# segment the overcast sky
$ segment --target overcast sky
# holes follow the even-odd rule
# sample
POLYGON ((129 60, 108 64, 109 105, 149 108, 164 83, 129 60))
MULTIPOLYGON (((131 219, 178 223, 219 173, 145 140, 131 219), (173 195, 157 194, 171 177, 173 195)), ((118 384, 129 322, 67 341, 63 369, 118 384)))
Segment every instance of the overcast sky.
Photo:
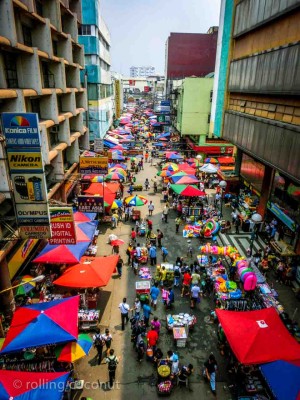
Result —
POLYGON ((170 32, 206 33, 210 26, 218 26, 219 20, 220 0, 101 0, 101 12, 111 34, 111 45, 112 71, 120 72, 125 75, 129 75, 129 68, 133 65, 139 66, 144 65, 150 65, 155 67, 157 73, 164 74, 165 50, 165 44, 170 32))

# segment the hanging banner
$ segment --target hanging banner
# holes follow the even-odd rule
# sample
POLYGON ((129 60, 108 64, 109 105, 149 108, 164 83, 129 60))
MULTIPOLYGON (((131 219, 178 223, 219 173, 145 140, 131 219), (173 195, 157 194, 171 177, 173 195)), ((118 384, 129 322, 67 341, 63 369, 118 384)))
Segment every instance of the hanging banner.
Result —
POLYGON ((37 239, 46 239, 51 237, 51 232, 50 225, 41 225, 25 226, 25 225, 19 227, 19 235, 21 239, 26 239, 30 238, 37 239))
POLYGON ((115 83, 115 115, 117 119, 120 118, 121 112, 121 93, 120 84, 120 80, 116 80, 115 83))
POLYGON ((80 173, 83 174, 106 174, 108 170, 108 157, 91 157, 81 156, 80 159, 80 173))
POLYGON ((81 212, 90 212, 103 213, 104 209, 103 208, 103 197, 95 196, 80 196, 82 195, 78 196, 78 210, 81 212))
POLYGON ((34 239, 29 239, 21 242, 21 244, 8 263, 8 267, 10 278, 12 280, 17 273, 20 268, 28 258, 38 241, 34 239))
POLYGON ((51 207, 50 210, 51 235, 51 238, 48 240, 49 244, 55 244, 53 245, 62 244, 76 244, 76 235, 75 226, 72 207, 51 207))
POLYGON ((94 138, 94 151, 97 152, 102 152, 104 150, 104 146, 103 139, 98 138, 94 138))

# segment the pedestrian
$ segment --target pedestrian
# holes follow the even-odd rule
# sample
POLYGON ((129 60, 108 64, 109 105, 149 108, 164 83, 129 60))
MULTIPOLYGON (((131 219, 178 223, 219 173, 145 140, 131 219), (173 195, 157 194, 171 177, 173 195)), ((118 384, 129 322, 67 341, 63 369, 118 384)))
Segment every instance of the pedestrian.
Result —
POLYGON ((108 328, 105 329, 105 334, 103 335, 104 341, 105 339, 106 351, 106 356, 108 356, 112 341, 113 340, 108 328))
POLYGON ((241 224, 240 218, 238 217, 237 217, 234 224, 236 229, 236 234, 239 234, 239 228, 241 224))
POLYGON ((137 220, 136 219, 135 226, 135 231, 138 236, 138 234, 140 226, 140 222, 137 220))
POLYGON ((137 299, 136 297, 134 305, 135 319, 138 320, 140 319, 141 303, 138 297, 137 299))
POLYGON ((179 265, 175 265, 174 270, 174 285, 175 287, 179 287, 181 274, 180 266, 179 265))
POLYGON ((200 295, 201 291, 199 286, 198 283, 192 286, 191 291, 190 300, 191 300, 190 304, 190 308, 194 309, 197 303, 200 302, 200 295))
POLYGON ((158 286, 158 282, 155 282, 154 286, 152 286, 150 290, 151 305, 156 311, 157 304, 157 300, 160 293, 160 290, 158 286))
POLYGON ((166 247, 162 247, 161 249, 162 253, 163 262, 166 262, 168 253, 168 251, 166 247))
POLYGON ((166 271, 165 266, 162 266, 161 270, 160 271, 160 285, 163 287, 166 280, 167 274, 167 269, 166 271))
POLYGON ((159 229, 157 229, 157 233, 158 247, 161 248, 162 246, 161 240, 162 240, 164 236, 163 232, 159 229))
POLYGON ((163 209, 163 214, 165 223, 168 223, 168 218, 169 208, 166 204, 163 209))
POLYGON ((148 331, 147 336, 147 342, 148 346, 152 348, 154 352, 155 349, 156 351, 157 344, 159 337, 158 332, 153 328, 152 328, 148 331))
POLYGON ((128 258, 127 261, 127 262, 128 267, 131 263, 131 253, 133 249, 133 246, 130 244, 129 244, 126 251, 126 254, 128 258))
POLYGON ((117 269, 119 277, 121 278, 122 274, 122 270, 123 266, 124 263, 122 257, 121 259, 120 255, 117 263, 117 269))
POLYGON ((157 264, 157 255, 156 246, 152 244, 150 247, 149 252, 150 261, 150 265, 153 266, 157 264))
POLYGON ((196 272, 192 273, 192 285, 199 285, 201 280, 200 274, 195 271, 196 272))
POLYGON ((129 318, 128 313, 130 309, 130 307, 127 303, 127 299, 125 298, 123 298, 123 302, 119 304, 119 308, 121 312, 121 316, 122 330, 125 330, 125 320, 127 325, 129 318))
POLYGON ((127 222, 129 220, 130 208, 131 207, 127 206, 125 208, 125 222, 127 222))
POLYGON ((136 249, 136 257, 139 259, 142 255, 142 250, 140 244, 141 243, 138 243, 136 249))
POLYGON ((159 321, 157 316, 154 316, 153 320, 151 321, 151 325, 152 329, 156 331, 158 334, 159 336, 161 325, 160 321, 159 321))
POLYGON ((136 232, 134 228, 132 228, 131 233, 130 237, 131 235, 131 240, 134 242, 136 242, 136 232))
POLYGON ((151 308, 147 301, 143 306, 143 313, 144 319, 144 323, 146 327, 149 327, 149 323, 150 315, 152 315, 151 308))
POLYGON ((136 342, 136 349, 138 354, 137 357, 137 361, 141 362, 144 356, 146 348, 144 339, 145 335, 145 333, 143 332, 139 334, 138 334, 136 342))
POLYGON ((188 245, 187 252, 187 256, 191 258, 193 257, 193 248, 190 240, 187 241, 188 245))
POLYGON ((105 344, 105 341, 103 335, 100 334, 100 329, 97 329, 96 333, 93 337, 93 344, 97 351, 97 361, 98 365, 100 365, 102 360, 102 356, 103 348, 105 344))
POLYGON ((119 363, 118 359, 114 353, 114 350, 112 349, 109 350, 109 355, 106 359, 105 361, 108 365, 109 379, 109 389, 112 389, 113 387, 113 383, 115 379, 115 375, 117 367, 118 361, 119 363))
POLYGON ((149 216, 152 216, 154 209, 155 208, 153 203, 151 200, 148 206, 149 216))
POLYGON ((119 245, 113 245, 112 248, 112 254, 118 255, 119 253, 119 245))
POLYGON ((149 182, 148 178, 145 179, 144 187, 145 185, 145 190, 149 190, 150 183, 149 182))
POLYGON ((182 218, 178 217, 175 219, 176 233, 180 232, 179 231, 179 227, 181 223, 181 219, 182 218))
POLYGON ((189 270, 188 270, 184 273, 183 277, 183 281, 182 283, 183 285, 181 295, 182 298, 185 295, 189 295, 190 293, 190 287, 192 278, 189 270))
POLYGON ((210 354, 209 358, 208 359, 204 364, 204 376, 206 377, 210 384, 211 390, 214 396, 216 396, 216 378, 217 366, 217 362, 213 354, 210 354))

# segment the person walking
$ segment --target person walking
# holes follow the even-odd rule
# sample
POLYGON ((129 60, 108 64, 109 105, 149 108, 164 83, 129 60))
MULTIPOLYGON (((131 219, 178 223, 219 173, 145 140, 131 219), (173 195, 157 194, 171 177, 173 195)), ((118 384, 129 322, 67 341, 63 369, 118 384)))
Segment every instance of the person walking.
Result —
POLYGON ((153 203, 151 200, 148 206, 149 216, 152 216, 154 209, 155 208, 153 203))
POLYGON ((162 247, 161 249, 162 253, 163 262, 166 262, 168 253, 168 251, 166 247, 162 247))
POLYGON ((157 255, 156 246, 152 245, 151 246, 149 250, 150 264, 152 266, 153 266, 157 264, 157 255))
POLYGON ((140 298, 136 298, 134 304, 134 309, 135 315, 134 315, 136 320, 139 320, 140 318, 141 307, 141 303, 139 299, 140 298))
POLYGON ((102 335, 103 339, 105 340, 106 350, 106 356, 110 355, 109 354, 109 351, 111 347, 112 340, 113 340, 108 328, 105 329, 105 334, 102 335))
POLYGON ((119 304, 119 308, 121 312, 121 318, 122 326, 122 330, 125 330, 125 320, 127 324, 129 320, 129 318, 128 313, 130 309, 130 307, 127 303, 127 299, 125 298, 123 298, 123 302, 119 304))
POLYGON ((121 278, 122 274, 122 270, 124 262, 122 258, 119 255, 119 259, 117 265, 117 271, 120 278, 121 278))
POLYGON ((156 310, 157 304, 157 300, 160 293, 160 290, 158 286, 158 282, 156 282, 151 288, 150 290, 151 306, 153 306, 154 310, 156 310))
POLYGON ((102 359, 103 348, 105 344, 105 340, 103 335, 101 335, 100 330, 101 329, 97 329, 96 333, 93 337, 93 344, 97 351, 97 362, 100 366, 102 359))
POLYGON ((179 217, 178 216, 175 220, 176 233, 180 232, 179 231, 179 227, 181 223, 181 218, 179 217))
POLYGON ((146 327, 149 327, 149 323, 150 315, 152 314, 150 305, 147 303, 146 302, 143 306, 143 313, 144 319, 144 323, 146 327))
POLYGON ((200 295, 201 291, 199 286, 197 282, 196 284, 193 285, 191 289, 190 302, 190 308, 193 309, 194 309, 197 303, 200 302, 200 295))
POLYGON ((158 247, 160 248, 162 247, 162 243, 161 240, 162 240, 164 236, 162 231, 159 229, 157 229, 157 235, 158 247))
POLYGON ((181 270, 179 265, 176 265, 174 268, 174 287, 179 287, 180 283, 181 274, 181 270))
POLYGON ((206 377, 210 384, 211 390, 214 396, 216 396, 216 378, 217 366, 217 362, 214 355, 211 353, 209 356, 208 360, 204 363, 204 376, 206 377))
POLYGON ((237 217, 234 224, 236 229, 236 234, 239 234, 239 228, 241 224, 240 218, 238 217, 237 217))
POLYGON ((109 355, 106 359, 105 361, 108 365, 109 379, 109 389, 112 389, 113 387, 113 383, 115 379, 115 375, 117 367, 117 365, 119 361, 115 354, 113 349, 110 349, 109 351, 109 355))
POLYGON ((168 218, 169 208, 166 204, 163 209, 163 214, 165 223, 168 223, 168 218))

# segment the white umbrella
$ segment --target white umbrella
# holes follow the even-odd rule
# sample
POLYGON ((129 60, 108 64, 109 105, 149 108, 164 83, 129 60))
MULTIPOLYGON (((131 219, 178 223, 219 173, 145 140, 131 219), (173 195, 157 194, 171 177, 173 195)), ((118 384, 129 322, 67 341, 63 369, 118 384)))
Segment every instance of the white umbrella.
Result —
POLYGON ((210 164, 204 164, 200 169, 200 171, 206 173, 211 174, 213 174, 217 173, 218 169, 216 167, 209 163, 210 164))

